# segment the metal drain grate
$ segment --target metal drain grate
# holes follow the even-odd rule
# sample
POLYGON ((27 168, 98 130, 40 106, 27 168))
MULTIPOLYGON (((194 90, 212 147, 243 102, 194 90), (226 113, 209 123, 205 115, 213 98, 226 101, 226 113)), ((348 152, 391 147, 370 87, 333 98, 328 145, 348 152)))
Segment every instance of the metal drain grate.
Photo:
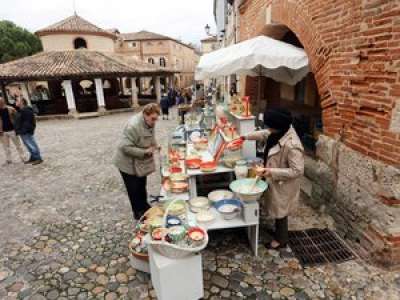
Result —
POLYGON ((315 228, 302 231, 289 231, 289 243, 290 247, 303 266, 308 266, 319 265, 329 263, 339 263, 356 258, 353 253, 337 236, 337 235, 328 229, 313 229, 315 228))

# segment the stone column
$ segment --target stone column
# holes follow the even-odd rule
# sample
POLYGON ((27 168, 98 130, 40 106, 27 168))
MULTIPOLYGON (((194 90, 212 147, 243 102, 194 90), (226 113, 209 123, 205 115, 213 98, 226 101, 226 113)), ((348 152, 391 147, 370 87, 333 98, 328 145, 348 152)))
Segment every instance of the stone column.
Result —
POLYGON ((175 88, 174 87, 174 75, 172 75, 168 77, 169 87, 171 89, 175 88))
POLYGON ((161 97, 161 91, 160 76, 156 76, 155 79, 155 91, 156 95, 157 103, 160 103, 161 97))
POLYGON ((98 110, 99 112, 103 112, 106 110, 105 107, 105 102, 103 86, 102 79, 100 78, 96 78, 95 81, 96 90, 96 94, 98 106, 98 110))
POLYGON ((9 103, 8 95, 6 89, 4 82, 0 81, 0 86, 3 96, 3 97, 7 104, 9 103))
POLYGON ((132 106, 133 108, 137 108, 139 107, 138 98, 138 89, 136 85, 136 78, 131 78, 131 82, 132 96, 132 106))
POLYGON ((76 108, 75 99, 73 91, 72 84, 71 80, 64 80, 62 84, 65 91, 65 95, 69 112, 70 115, 74 115, 77 113, 76 108))
POLYGON ((26 82, 22 82, 24 83, 21 83, 21 90, 23 98, 25 98, 27 101, 29 105, 30 106, 31 106, 31 102, 30 95, 28 89, 27 83, 26 82))
POLYGON ((139 77, 139 81, 138 92, 139 95, 142 94, 142 79, 143 78, 139 77))

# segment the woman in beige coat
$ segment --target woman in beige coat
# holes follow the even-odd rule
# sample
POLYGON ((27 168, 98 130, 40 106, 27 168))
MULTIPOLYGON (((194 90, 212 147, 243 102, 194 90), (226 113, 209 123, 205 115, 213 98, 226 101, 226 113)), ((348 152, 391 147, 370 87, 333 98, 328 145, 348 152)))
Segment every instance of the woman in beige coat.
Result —
POLYGON ((266 141, 266 146, 264 156, 264 167, 257 170, 257 175, 265 178, 270 185, 266 193, 266 207, 269 216, 275 219, 275 230, 273 234, 274 238, 272 242, 267 244, 267 248, 275 249, 285 247, 288 241, 288 217, 297 207, 300 194, 300 179, 304 172, 304 149, 300 140, 296 132, 292 126, 292 116, 287 110, 281 109, 275 109, 267 112, 264 116, 264 123, 268 129, 255 132, 246 136, 245 139, 252 140, 266 141))

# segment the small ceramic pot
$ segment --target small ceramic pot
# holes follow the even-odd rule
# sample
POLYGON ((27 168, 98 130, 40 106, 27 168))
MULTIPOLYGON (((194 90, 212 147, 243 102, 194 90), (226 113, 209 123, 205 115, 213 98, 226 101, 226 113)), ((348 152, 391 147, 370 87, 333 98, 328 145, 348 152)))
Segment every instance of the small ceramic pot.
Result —
POLYGON ((168 229, 168 236, 171 240, 173 242, 178 242, 182 240, 183 240, 186 235, 186 231, 185 227, 181 226, 173 226, 168 229))
POLYGON ((237 161, 234 170, 235 175, 237 179, 242 179, 247 177, 248 175, 248 171, 247 162, 243 160, 239 160, 241 161, 237 161))

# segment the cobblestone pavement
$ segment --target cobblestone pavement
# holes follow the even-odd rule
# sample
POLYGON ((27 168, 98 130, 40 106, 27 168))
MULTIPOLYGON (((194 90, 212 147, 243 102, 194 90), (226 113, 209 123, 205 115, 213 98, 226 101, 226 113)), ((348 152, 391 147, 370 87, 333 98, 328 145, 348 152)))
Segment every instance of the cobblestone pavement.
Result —
MULTIPOLYGON (((19 163, 0 167, 0 299, 147 299, 156 297, 148 275, 133 269, 129 266, 127 245, 132 225, 130 207, 118 173, 110 163, 118 138, 129 114, 119 114, 100 118, 83 120, 61 120, 43 121, 38 124, 37 138, 42 150, 45 161, 41 166, 27 166, 19 163)), ((359 260, 337 265, 331 265, 315 268, 302 268, 294 258, 281 258, 278 252, 268 251, 261 245, 258 259, 252 256, 243 233, 239 230, 212 233, 209 247, 203 252, 205 291, 205 298, 214 299, 399 299, 400 275, 386 272, 368 265, 359 260)), ((290 227, 299 229, 315 226, 333 226, 329 217, 318 213, 303 205, 296 216, 291 219, 290 227)), ((176 125, 176 121, 161 121, 156 132, 165 149, 168 132, 176 125)), ((149 181, 150 194, 158 194, 159 178, 155 174, 149 181)), ((4 161, 4 154, 0 152, 0 162, 4 161)))

